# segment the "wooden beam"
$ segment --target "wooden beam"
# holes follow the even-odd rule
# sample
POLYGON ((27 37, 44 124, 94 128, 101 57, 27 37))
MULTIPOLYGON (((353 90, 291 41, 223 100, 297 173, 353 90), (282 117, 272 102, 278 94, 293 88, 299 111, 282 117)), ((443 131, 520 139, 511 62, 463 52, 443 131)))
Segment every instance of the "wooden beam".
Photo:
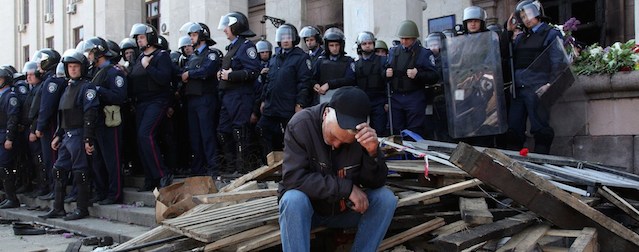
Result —
POLYGON ((512 235, 519 232, 536 221, 536 216, 532 213, 528 212, 487 224, 481 225, 464 232, 460 232, 441 237, 438 238, 436 242, 439 251, 460 251, 482 242, 503 237, 512 235))
POLYGON ((510 240, 505 244, 497 250, 497 252, 516 251, 532 251, 537 244, 538 240, 543 237, 550 228, 550 225, 546 224, 540 224, 528 228, 523 231, 512 236, 510 240))
POLYGON ((254 198, 258 198, 271 196, 275 196, 278 194, 277 189, 263 189, 261 190, 255 190, 235 192, 221 193, 208 194, 204 195, 199 195, 193 196, 193 201, 200 204, 210 204, 224 202, 243 200, 254 198))
POLYGON ((451 234, 456 233, 463 230, 468 229, 468 227, 467 223, 462 220, 461 220, 446 225, 438 228, 432 231, 431 234, 436 236, 438 236, 430 241, 433 242, 439 238, 437 237, 442 237, 451 234))
POLYGON ((488 207, 484 198, 459 198, 459 207, 462 219, 471 226, 481 225, 493 222, 493 217, 492 213, 488 209, 488 207))
POLYGON ((271 166, 263 166, 240 177, 234 180, 234 181, 220 189, 219 192, 228 192, 240 186, 249 181, 257 179, 257 178, 271 174, 281 169, 282 160, 276 162, 271 166))
POLYGON ((432 220, 412 228, 391 237, 385 239, 381 242, 379 247, 378 247, 377 251, 383 251, 421 235, 443 226, 445 223, 443 218, 436 218, 432 220))
POLYGON ((638 221, 639 221, 639 211, 625 200, 625 199, 621 197, 609 188, 606 186, 602 186, 598 189, 598 193, 601 195, 613 204, 629 215, 631 217, 638 221))
POLYGON ((473 176, 480 179, 489 185, 501 191, 507 196, 560 227, 568 229, 579 229, 589 226, 596 227, 603 238, 599 240, 602 244, 601 247, 611 251, 639 251, 639 235, 584 203, 568 193, 560 189, 548 181, 529 171, 516 161, 495 150, 487 149, 483 154, 466 144, 460 143, 449 160, 473 176))
POLYGON ((231 236, 218 240, 205 246, 204 251, 207 252, 215 251, 224 247, 230 246, 231 245, 240 243, 254 238, 261 235, 274 231, 279 230, 279 226, 272 224, 256 228, 245 231, 231 236))
POLYGON ((422 201, 454 192, 463 190, 467 188, 476 186, 482 184, 481 180, 475 179, 470 180, 466 181, 447 186, 422 193, 418 193, 399 200, 397 206, 398 207, 413 205, 415 205, 422 201))
POLYGON ((579 237, 578 236, 570 247, 569 252, 594 252, 599 251, 599 248, 597 240, 597 229, 588 227, 582 230, 582 234, 579 237))

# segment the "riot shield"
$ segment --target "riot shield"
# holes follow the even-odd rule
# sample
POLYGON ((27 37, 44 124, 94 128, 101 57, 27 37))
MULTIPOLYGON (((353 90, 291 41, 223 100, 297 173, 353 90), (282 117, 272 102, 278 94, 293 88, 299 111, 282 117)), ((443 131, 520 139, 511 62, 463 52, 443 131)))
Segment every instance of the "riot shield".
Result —
MULTIPOLYGON (((542 82, 533 84, 550 84, 550 86, 537 92, 540 99, 540 104, 544 110, 548 110, 563 94, 574 82, 575 78, 570 68, 570 59, 566 52, 561 39, 558 36, 555 41, 551 42, 543 52, 525 69, 518 76, 532 77, 536 81, 542 82)), ((527 77, 525 81, 531 81, 527 77)))
POLYGON ((477 136, 494 135, 504 133, 508 127, 507 122, 500 51, 499 38, 496 33, 490 31, 479 33, 452 37, 445 40, 442 56, 443 75, 449 133, 452 138, 461 138, 477 136))

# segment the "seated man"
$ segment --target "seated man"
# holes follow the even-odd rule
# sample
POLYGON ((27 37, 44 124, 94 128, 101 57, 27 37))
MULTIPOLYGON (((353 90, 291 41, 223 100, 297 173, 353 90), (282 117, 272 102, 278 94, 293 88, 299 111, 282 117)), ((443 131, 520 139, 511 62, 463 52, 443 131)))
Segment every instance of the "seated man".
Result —
POLYGON ((355 87, 344 87, 337 90, 330 102, 317 105, 296 113, 287 126, 284 141, 283 179, 279 187, 280 199, 279 212, 282 246, 284 251, 310 251, 310 227, 325 226, 336 228, 358 227, 352 251, 375 251, 384 237, 393 216, 397 201, 393 193, 384 186, 388 169, 378 144, 377 134, 367 122, 370 111, 368 96, 361 90, 355 87))

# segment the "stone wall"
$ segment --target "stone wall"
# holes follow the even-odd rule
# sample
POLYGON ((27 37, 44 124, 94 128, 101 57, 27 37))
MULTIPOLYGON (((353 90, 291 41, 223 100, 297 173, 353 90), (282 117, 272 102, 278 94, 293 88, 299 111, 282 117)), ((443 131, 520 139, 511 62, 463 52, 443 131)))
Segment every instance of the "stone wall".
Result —
POLYGON ((632 72, 622 72, 611 75, 577 76, 575 83, 553 107, 551 114, 551 125, 555 130, 556 135, 551 150, 551 154, 573 157, 577 159, 598 162, 608 165, 617 166, 621 169, 632 173, 639 174, 639 118, 638 114, 639 100, 639 71, 632 72))

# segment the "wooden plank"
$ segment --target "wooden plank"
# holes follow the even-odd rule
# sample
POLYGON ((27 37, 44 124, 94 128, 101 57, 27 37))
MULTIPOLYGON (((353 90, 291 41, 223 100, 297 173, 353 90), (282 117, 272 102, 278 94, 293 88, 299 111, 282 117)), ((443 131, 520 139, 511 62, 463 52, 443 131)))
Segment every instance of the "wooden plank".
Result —
POLYGON ((536 245, 538 240, 543 237, 550 228, 550 225, 546 224, 540 224, 528 228, 521 232, 516 234, 505 244, 497 250, 497 252, 516 251, 533 251, 536 245))
POLYGON ((464 232, 460 232, 437 238, 436 244, 440 251, 460 251, 482 242, 503 237, 512 235, 519 232, 536 221, 536 216, 532 213, 528 212, 504 219, 492 223, 481 225, 464 232))
POLYGON ((438 228, 432 231, 431 234, 437 236, 439 236, 430 241, 434 241, 441 237, 451 234, 456 233, 460 231, 468 229, 468 227, 467 223, 462 220, 461 220, 446 225, 438 228))
POLYGON ((581 230, 569 230, 555 229, 551 229, 546 232, 547 237, 548 236, 567 237, 574 237, 574 238, 578 237, 582 234, 581 230))
POLYGON ((541 248, 543 252, 567 252, 570 250, 567 248, 560 247, 554 246, 542 246, 541 248))
POLYGON ((112 250, 116 251, 123 250, 138 245, 145 243, 171 237, 178 235, 177 233, 173 231, 168 228, 162 226, 158 226, 149 231, 146 232, 130 240, 119 245, 112 250))
POLYGON ((228 192, 244 184, 249 181, 253 180, 261 176, 264 176, 270 174, 282 168, 281 167, 282 161, 278 161, 275 165, 271 166, 265 166, 261 167, 242 176, 234 180, 234 181, 220 189, 219 192, 228 192))
POLYGON ((200 195, 193 196, 193 201, 200 204, 210 204, 224 202, 244 200, 254 198, 258 198, 272 196, 277 196, 277 189, 263 189, 259 190, 253 190, 237 192, 219 193, 200 195))
POLYGON ((460 143, 449 160, 473 176, 480 179, 491 186, 501 191, 507 196, 560 227, 568 229, 580 229, 587 226, 596 227, 599 233, 604 239, 600 239, 601 247, 611 251, 639 251, 639 235, 594 209, 568 193, 560 189, 548 181, 527 170, 516 161, 495 150, 487 149, 483 154, 466 144, 460 143))
POLYGON ((606 186, 602 186, 598 189, 598 193, 601 195, 613 204, 629 215, 631 217, 638 221, 639 221, 639 211, 625 200, 609 188, 606 186))
POLYGON ((488 209, 488 207, 484 198, 459 198, 459 207, 462 219, 471 226, 485 224, 493 222, 493 217, 492 213, 488 209))
POLYGON ((422 201, 432 198, 437 197, 448 194, 454 192, 463 190, 467 188, 476 186, 482 184, 481 180, 475 179, 470 180, 451 185, 436 189, 430 191, 409 196, 398 201, 397 207, 407 206, 411 205, 415 205, 422 201))
POLYGON ((599 250, 597 239, 597 230, 594 228, 587 227, 582 230, 582 234, 578 237, 575 240, 568 250, 571 252, 595 252, 599 250))
POLYGON ((418 236, 426 233, 445 225, 444 218, 436 218, 432 220, 412 228, 391 237, 385 239, 381 242, 379 247, 378 247, 377 251, 383 251, 390 248, 409 240, 418 236))
MULTIPOLYGON (((398 172, 424 174, 424 160, 393 160, 391 161, 386 161, 389 170, 398 172)), ((468 173, 456 167, 452 167, 434 162, 429 162, 429 175, 437 175, 451 177, 469 177, 468 173)))
POLYGON ((249 240, 257 236, 262 235, 279 229, 279 225, 272 225, 267 225, 248 230, 246 231, 229 236, 216 241, 205 246, 204 251, 208 252, 217 250, 221 248, 240 243, 244 241, 249 240))

